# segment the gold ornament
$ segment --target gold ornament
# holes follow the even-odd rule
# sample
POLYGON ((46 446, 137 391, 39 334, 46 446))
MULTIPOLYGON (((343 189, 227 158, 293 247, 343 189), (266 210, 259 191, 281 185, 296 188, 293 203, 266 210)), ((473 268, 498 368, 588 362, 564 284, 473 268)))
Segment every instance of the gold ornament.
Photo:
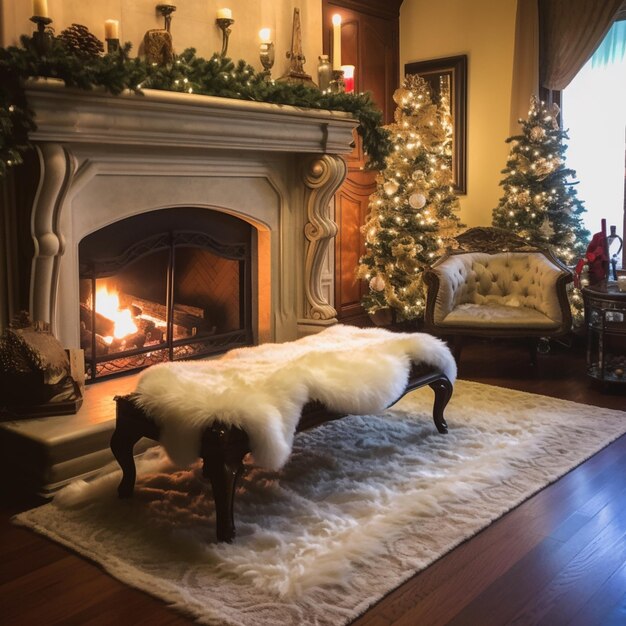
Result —
POLYGON ((534 126, 530 131, 530 140, 537 143, 542 141, 546 137, 546 133, 545 129, 539 126, 534 126))

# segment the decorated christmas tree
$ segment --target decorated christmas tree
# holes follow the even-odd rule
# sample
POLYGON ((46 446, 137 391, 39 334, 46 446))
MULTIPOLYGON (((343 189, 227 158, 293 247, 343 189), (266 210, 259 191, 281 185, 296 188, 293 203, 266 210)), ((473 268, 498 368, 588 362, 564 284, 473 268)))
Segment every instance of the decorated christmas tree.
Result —
POLYGON ((430 87, 423 78, 411 74, 394 94, 394 100, 398 106, 395 113, 395 122, 386 127, 390 132, 393 145, 391 153, 386 159, 384 169, 377 178, 377 188, 370 198, 368 221, 363 228, 366 251, 360 261, 358 276, 368 281, 370 290, 363 300, 363 305, 370 313, 389 308, 396 312, 398 319, 414 319, 422 316, 425 306, 425 296, 422 278, 423 270, 441 255, 461 226, 455 212, 458 208, 458 200, 452 188, 452 136, 449 109, 449 89, 445 83, 441 85, 440 106, 433 103, 430 87))
POLYGON ((554 104, 547 106, 534 96, 531 101, 528 120, 519 120, 523 133, 506 139, 512 145, 501 185, 505 190, 497 208, 493 210, 493 225, 509 230, 535 245, 549 248, 564 264, 571 266, 584 255, 590 234, 583 226, 581 215, 586 209, 577 197, 575 186, 575 172, 565 166, 565 157, 567 133, 559 128, 558 120, 559 108, 554 104))

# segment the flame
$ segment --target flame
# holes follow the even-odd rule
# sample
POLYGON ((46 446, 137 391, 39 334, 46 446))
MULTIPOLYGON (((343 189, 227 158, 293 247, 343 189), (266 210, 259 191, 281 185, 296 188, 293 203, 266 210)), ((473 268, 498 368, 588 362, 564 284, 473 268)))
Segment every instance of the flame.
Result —
POLYGON ((100 314, 114 322, 114 332, 112 337, 104 337, 105 342, 112 343, 113 338, 120 339, 130 334, 136 333, 138 329, 133 321, 131 311, 127 309, 120 310, 120 304, 117 292, 109 292, 107 287, 98 287, 96 294, 96 311, 100 314))

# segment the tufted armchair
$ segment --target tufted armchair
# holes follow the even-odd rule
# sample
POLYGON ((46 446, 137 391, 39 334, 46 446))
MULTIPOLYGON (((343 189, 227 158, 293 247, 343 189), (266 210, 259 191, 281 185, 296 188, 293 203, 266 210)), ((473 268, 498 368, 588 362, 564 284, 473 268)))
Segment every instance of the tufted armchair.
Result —
POLYGON ((542 337, 553 337, 567 333, 571 328, 571 314, 566 292, 566 285, 573 277, 570 271, 546 250, 530 247, 525 241, 498 229, 471 229, 457 238, 461 247, 438 260, 423 276, 428 289, 425 317, 426 329, 439 335, 450 335, 454 337, 454 351, 458 362, 464 337, 473 336, 508 337, 525 337, 530 340, 531 358, 535 362, 538 339, 542 337))

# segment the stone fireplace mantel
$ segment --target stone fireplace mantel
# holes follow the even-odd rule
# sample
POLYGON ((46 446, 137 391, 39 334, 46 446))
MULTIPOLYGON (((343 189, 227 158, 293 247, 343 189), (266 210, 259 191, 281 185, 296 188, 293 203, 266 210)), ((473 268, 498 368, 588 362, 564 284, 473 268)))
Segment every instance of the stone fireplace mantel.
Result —
POLYGON ((251 223, 258 232, 258 262, 254 297, 258 312, 255 320, 256 342, 290 340, 337 321, 332 301, 333 270, 330 243, 337 231, 330 210, 331 199, 346 175, 345 161, 338 155, 350 152, 356 120, 348 113, 303 109, 287 106, 151 90, 114 96, 98 91, 67 90, 59 81, 37 80, 27 84, 28 103, 36 115, 37 130, 30 135, 39 156, 40 175, 31 217, 31 232, 35 251, 31 269, 30 308, 33 319, 50 322, 53 332, 67 348, 79 346, 78 291, 78 244, 86 235, 126 217, 164 208, 199 207, 227 212, 251 223))

